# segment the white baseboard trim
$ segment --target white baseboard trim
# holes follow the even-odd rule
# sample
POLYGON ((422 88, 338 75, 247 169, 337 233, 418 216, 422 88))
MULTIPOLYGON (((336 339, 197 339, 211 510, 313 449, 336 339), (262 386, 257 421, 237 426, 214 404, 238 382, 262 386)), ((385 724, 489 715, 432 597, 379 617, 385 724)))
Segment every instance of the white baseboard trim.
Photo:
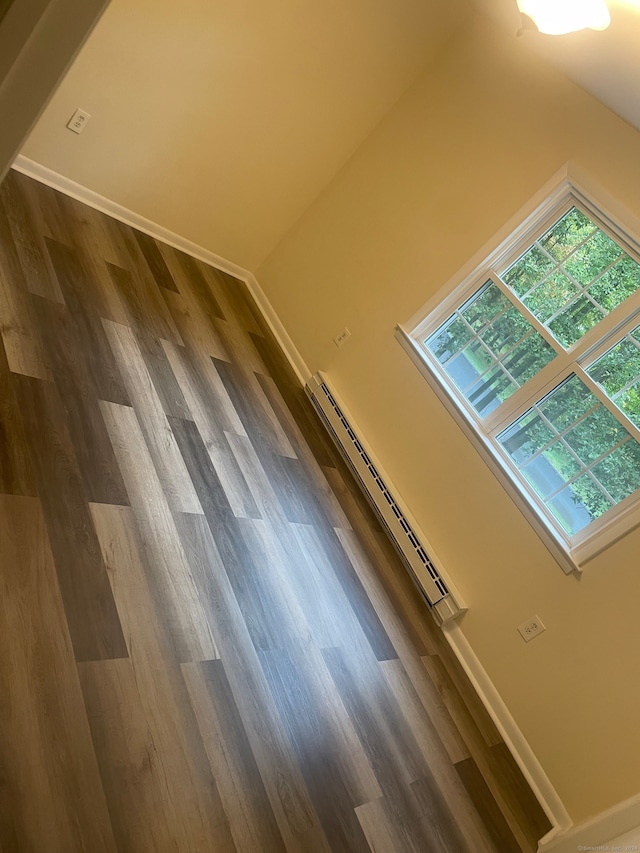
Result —
POLYGON ((553 838, 540 843, 539 848, 539 853, 575 853, 579 849, 589 850, 638 849, 632 846, 615 848, 612 843, 621 837, 636 830, 640 833, 640 793, 589 820, 577 825, 553 838))
MULTIPOLYGON (((488 712, 548 818, 552 824, 552 829, 540 842, 546 844, 558 835, 566 833, 572 826, 572 821, 562 801, 496 688, 458 624, 452 623, 443 626, 442 630, 455 654, 488 712)), ((552 848, 540 847, 545 850, 552 848)))
POLYGON ((312 374, 269 300, 253 274, 249 273, 245 281, 248 288, 265 321, 266 322, 301 384, 304 387, 312 374))
POLYGON ((23 155, 18 155, 11 168, 120 221, 245 282, 263 317, 284 353, 303 387, 312 374, 255 277, 250 271, 179 235, 123 206, 23 155))

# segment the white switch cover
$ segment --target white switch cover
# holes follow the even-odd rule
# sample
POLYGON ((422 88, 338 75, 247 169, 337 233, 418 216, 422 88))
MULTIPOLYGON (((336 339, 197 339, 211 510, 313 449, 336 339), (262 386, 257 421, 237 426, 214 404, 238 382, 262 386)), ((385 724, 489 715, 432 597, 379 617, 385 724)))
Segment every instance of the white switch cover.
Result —
POLYGON ((81 133, 91 117, 89 113, 80 109, 77 109, 67 124, 67 128, 77 134, 81 133))
POLYGON ((350 336, 350 332, 346 326, 337 336, 333 339, 336 347, 341 347, 347 340, 350 336))
POLYGON ((518 630, 525 642, 529 642, 545 630, 545 627, 541 620, 536 616, 535 616, 519 626, 518 630))

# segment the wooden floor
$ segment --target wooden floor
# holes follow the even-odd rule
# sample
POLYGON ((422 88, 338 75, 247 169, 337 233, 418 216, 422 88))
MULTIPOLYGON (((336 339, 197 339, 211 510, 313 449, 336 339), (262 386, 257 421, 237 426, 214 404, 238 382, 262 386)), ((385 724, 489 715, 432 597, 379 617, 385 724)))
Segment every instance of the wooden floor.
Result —
POLYGON ((4 853, 191 853, 338 853, 481 853, 531 850, 550 826, 318 421, 253 307, 242 283, 12 172, 0 190, 0 849, 4 853))

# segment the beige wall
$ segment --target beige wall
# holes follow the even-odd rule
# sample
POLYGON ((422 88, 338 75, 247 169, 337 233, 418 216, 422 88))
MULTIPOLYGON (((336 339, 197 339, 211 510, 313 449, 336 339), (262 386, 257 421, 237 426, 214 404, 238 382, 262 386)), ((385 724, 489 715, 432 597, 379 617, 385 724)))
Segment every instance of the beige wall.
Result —
POLYGON ((106 6, 109 0, 14 0, 10 4, 0 3, 0 180, 10 166, 66 71, 106 6))
POLYGON ((23 154, 246 268, 254 270, 416 76, 438 44, 458 21, 465 0, 294 0, 181 0, 114 0, 24 148, 23 154), (77 106, 93 115, 82 136, 75 136, 64 127, 77 106))
POLYGON ((461 625, 576 823, 640 791, 640 531, 634 532, 588 564, 581 578, 566 577, 424 382, 393 337, 394 323, 407 320, 569 160, 640 217, 640 135, 583 91, 527 53, 521 43, 476 22, 453 43, 436 68, 419 79, 259 269, 257 277, 311 370, 325 369, 471 608, 461 625), (548 631, 526 646, 517 633, 516 625, 538 613, 548 631), (346 324, 352 339, 338 351, 331 340, 346 324))

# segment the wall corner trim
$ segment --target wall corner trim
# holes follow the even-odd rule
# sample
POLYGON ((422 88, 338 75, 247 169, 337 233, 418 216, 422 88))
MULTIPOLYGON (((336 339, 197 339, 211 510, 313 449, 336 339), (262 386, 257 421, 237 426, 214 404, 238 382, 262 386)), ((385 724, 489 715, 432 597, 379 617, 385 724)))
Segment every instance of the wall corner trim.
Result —
POLYGON ((441 628, 446 638, 518 765, 547 816, 552 824, 552 828, 540 842, 539 851, 553 849, 545 845, 555 838, 568 832, 572 826, 572 821, 563 803, 505 703, 464 634, 461 625, 450 623, 441 628))
POLYGON ((303 387, 311 376, 310 371, 263 290, 252 272, 234 263, 121 205, 33 160, 20 153, 12 165, 13 169, 122 222, 245 282, 257 306, 303 387))
POLYGON ((634 847, 613 847, 611 842, 633 831, 640 839, 640 793, 633 797, 620 803, 592 818, 551 837, 551 833, 539 842, 538 853, 574 853, 578 850, 638 849, 634 847))

